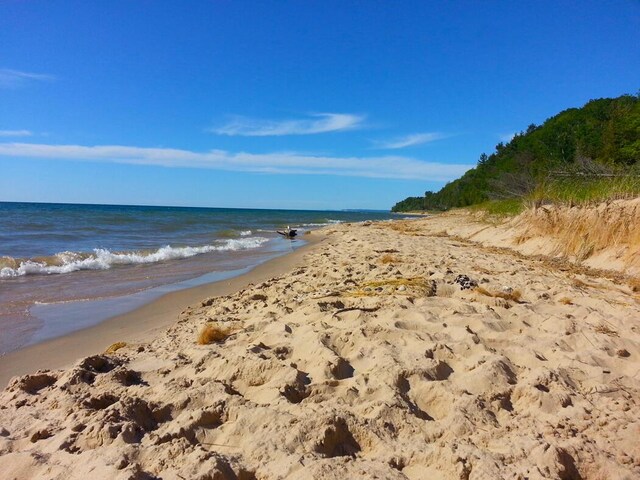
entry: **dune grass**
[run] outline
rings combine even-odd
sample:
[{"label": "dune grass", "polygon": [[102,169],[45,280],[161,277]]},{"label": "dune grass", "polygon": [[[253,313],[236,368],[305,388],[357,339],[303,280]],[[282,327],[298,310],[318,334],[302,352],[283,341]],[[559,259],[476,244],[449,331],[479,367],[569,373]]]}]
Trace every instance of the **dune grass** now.
[{"label": "dune grass", "polygon": [[544,204],[557,204],[573,206],[586,206],[609,201],[634,198],[640,196],[640,176],[632,174],[610,177],[572,177],[553,179],[540,183],[527,199],[529,203],[538,206]]},{"label": "dune grass", "polygon": [[482,212],[491,216],[506,217],[515,216],[521,213],[526,208],[523,199],[517,198],[508,198],[510,199],[492,200],[486,201],[482,203],[470,206],[469,210],[476,212]]},{"label": "dune grass", "polygon": [[512,198],[487,201],[467,207],[471,212],[481,212],[494,217],[510,217],[518,215],[530,207],[536,207],[547,204],[566,206],[590,206],[607,201],[630,199],[640,196],[640,174],[634,170],[626,174],[602,177],[577,175],[558,178],[550,178],[539,183],[531,193],[520,198]]}]

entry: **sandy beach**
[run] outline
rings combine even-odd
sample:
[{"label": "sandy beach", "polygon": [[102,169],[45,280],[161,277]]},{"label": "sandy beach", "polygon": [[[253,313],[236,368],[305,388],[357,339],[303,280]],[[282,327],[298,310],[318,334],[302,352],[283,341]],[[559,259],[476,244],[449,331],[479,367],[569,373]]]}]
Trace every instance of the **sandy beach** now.
[{"label": "sandy beach", "polygon": [[113,343],[126,339],[133,343],[154,337],[172,324],[184,309],[210,296],[227,295],[249,284],[261,282],[275,275],[282,274],[301,262],[305,252],[322,239],[321,234],[305,239],[307,244],[290,253],[259,265],[245,274],[226,280],[169,293],[154,301],[125,314],[114,317],[89,328],[84,329],[11,352],[0,357],[0,388],[4,388],[12,376],[32,372],[44,368],[61,368],[70,365],[79,358],[103,351]]},{"label": "sandy beach", "polygon": [[[309,235],[323,240],[223,284],[176,293],[117,320],[5,356],[0,360],[1,380],[45,367],[49,369],[14,378],[0,395],[0,468],[3,478],[92,479],[334,479],[357,478],[402,479],[631,479],[640,477],[640,417],[640,299],[630,271],[606,272],[564,261],[549,261],[478,241],[477,223],[461,217],[438,216],[404,221],[337,225]],[[111,353],[101,353],[114,342],[126,342]],[[503,227],[504,243],[516,236]]]}]

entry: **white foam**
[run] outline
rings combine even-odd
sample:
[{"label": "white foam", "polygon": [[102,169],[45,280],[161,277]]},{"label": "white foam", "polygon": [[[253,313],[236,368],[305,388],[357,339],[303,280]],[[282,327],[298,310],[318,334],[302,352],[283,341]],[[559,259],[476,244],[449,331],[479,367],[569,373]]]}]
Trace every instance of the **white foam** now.
[{"label": "white foam", "polygon": [[250,230],[245,230],[247,231],[243,231],[239,232],[239,235],[243,237],[244,237],[248,236],[252,234],[252,231]]},{"label": "white foam", "polygon": [[150,253],[132,252],[112,252],[106,249],[94,249],[94,253],[87,256],[72,252],[62,252],[55,255],[56,261],[54,265],[31,260],[22,261],[17,268],[5,267],[0,270],[0,278],[9,278],[37,274],[60,274],[83,270],[105,270],[110,268],[114,265],[143,264],[155,263],[170,260],[192,257],[200,254],[218,251],[232,251],[245,250],[257,248],[269,240],[262,237],[253,237],[249,238],[220,240],[217,244],[194,247],[172,247],[168,245]]}]

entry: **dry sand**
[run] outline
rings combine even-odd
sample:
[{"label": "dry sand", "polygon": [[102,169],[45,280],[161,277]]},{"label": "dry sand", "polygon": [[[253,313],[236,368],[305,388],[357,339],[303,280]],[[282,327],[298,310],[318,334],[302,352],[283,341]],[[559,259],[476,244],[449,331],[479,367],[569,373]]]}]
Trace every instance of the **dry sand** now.
[{"label": "dry sand", "polygon": [[[182,313],[176,323],[153,339],[133,341],[113,354],[88,356],[65,370],[42,372],[14,379],[0,397],[0,468],[3,478],[108,479],[337,479],[360,478],[399,479],[631,479],[640,478],[640,302],[628,285],[584,272],[482,246],[442,234],[447,218],[430,218],[406,222],[337,226],[327,231],[328,238],[306,254],[304,265],[236,293],[210,298]],[[229,334],[225,339],[204,346],[196,343],[206,325]]]}]

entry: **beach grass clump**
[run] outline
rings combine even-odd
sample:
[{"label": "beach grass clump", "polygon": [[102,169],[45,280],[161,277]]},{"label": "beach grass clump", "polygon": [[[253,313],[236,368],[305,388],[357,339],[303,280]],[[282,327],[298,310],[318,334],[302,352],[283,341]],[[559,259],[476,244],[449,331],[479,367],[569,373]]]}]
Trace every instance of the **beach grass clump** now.
[{"label": "beach grass clump", "polygon": [[501,291],[493,292],[486,289],[480,286],[479,286],[474,289],[474,291],[482,295],[495,298],[501,298],[505,300],[512,301],[518,303],[520,303],[522,296],[521,290]]},{"label": "beach grass clump", "polygon": [[114,353],[120,349],[126,347],[128,343],[121,341],[114,343],[108,347],[105,351],[106,354],[110,354]]},{"label": "beach grass clump", "polygon": [[401,263],[401,260],[397,257],[393,255],[389,254],[386,254],[381,257],[380,262],[384,264],[388,264]]},{"label": "beach grass clump", "polygon": [[384,223],[384,227],[390,228],[390,229],[405,235],[416,236],[421,235],[420,230],[417,225],[413,222],[409,221],[393,221],[393,222]]},{"label": "beach grass clump", "polygon": [[230,336],[232,332],[231,329],[208,323],[202,329],[199,333],[197,339],[197,343],[200,345],[207,345],[215,342],[219,342],[223,341]]},{"label": "beach grass clump", "polygon": [[604,324],[601,324],[597,326],[593,329],[598,333],[599,333],[614,337],[617,337],[618,335],[617,331],[614,330],[608,326]]}]

